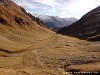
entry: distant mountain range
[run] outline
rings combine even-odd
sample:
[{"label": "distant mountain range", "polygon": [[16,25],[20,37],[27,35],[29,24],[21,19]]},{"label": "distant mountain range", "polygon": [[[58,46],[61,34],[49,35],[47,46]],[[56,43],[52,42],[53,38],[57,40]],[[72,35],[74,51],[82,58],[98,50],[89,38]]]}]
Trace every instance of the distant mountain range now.
[{"label": "distant mountain range", "polygon": [[97,41],[100,40],[100,6],[92,10],[86,14],[79,20],[68,27],[64,27],[57,32],[59,33],[67,35],[74,36],[75,36],[80,38],[89,40],[93,41]]},{"label": "distant mountain range", "polygon": [[59,29],[63,27],[68,26],[77,21],[77,19],[73,17],[71,18],[61,18],[57,16],[50,16],[42,14],[40,14],[32,13],[32,15],[38,18],[46,24],[49,28],[55,30],[53,31],[58,31]]}]

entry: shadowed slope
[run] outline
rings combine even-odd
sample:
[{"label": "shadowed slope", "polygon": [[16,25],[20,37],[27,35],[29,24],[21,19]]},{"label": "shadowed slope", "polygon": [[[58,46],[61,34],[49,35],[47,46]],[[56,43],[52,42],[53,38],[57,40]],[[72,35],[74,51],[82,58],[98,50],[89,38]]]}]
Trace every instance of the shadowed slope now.
[{"label": "shadowed slope", "polygon": [[[79,20],[68,27],[65,27],[59,30],[58,33],[60,33],[66,35],[74,36],[82,39],[85,39],[90,40],[88,39],[94,36],[95,37],[96,35],[100,35],[100,6],[92,10],[86,14]],[[95,42],[96,41],[100,41],[98,38],[95,38]]]}]

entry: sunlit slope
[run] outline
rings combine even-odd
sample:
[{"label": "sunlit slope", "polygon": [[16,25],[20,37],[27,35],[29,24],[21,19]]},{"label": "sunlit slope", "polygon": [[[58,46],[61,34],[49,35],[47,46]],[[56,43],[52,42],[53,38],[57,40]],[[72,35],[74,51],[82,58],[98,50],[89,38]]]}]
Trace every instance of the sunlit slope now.
[{"label": "sunlit slope", "polygon": [[[13,51],[21,49],[19,48],[23,49],[26,48],[30,46],[31,41],[34,41],[34,39],[41,39],[39,40],[46,38],[43,36],[47,36],[44,34],[50,35],[46,33],[50,32],[51,32],[51,31],[45,28],[40,27],[36,22],[37,21],[34,21],[29,17],[20,9],[22,8],[18,6],[12,2],[8,0],[2,0],[0,6],[0,11],[1,9],[0,14],[0,46],[3,51],[3,49],[6,50]],[[4,3],[8,5],[6,7],[4,4]]]}]

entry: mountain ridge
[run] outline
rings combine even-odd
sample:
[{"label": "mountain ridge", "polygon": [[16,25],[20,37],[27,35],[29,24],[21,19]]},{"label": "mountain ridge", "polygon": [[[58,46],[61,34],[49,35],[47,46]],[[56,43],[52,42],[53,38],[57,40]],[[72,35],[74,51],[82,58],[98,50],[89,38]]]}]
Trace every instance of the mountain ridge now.
[{"label": "mountain ridge", "polygon": [[65,26],[68,26],[73,23],[77,21],[77,19],[72,17],[70,18],[61,18],[57,16],[51,16],[43,14],[40,14],[32,13],[32,15],[38,18],[42,21],[50,28],[56,31],[57,31],[61,28]]},{"label": "mountain ridge", "polygon": [[100,12],[100,6],[92,10],[86,14],[79,20],[68,27],[65,27],[58,31],[58,33],[62,33],[62,34],[74,36],[85,39],[90,40],[88,39],[94,36],[99,35],[100,35],[100,30],[99,32],[100,28],[100,27],[99,23],[100,24],[99,20],[100,20],[99,16],[100,17],[99,13],[100,15],[99,10]]}]

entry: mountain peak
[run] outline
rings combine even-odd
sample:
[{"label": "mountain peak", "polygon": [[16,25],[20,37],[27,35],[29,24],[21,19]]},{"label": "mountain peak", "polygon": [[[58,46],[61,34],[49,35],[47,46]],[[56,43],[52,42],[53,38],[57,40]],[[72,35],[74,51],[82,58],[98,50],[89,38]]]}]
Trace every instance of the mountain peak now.
[{"label": "mountain peak", "polygon": [[57,16],[51,16],[42,14],[38,14],[34,13],[32,15],[38,18],[44,22],[47,26],[55,31],[58,31],[61,27],[68,26],[77,21],[77,19],[73,18],[61,18]]}]

